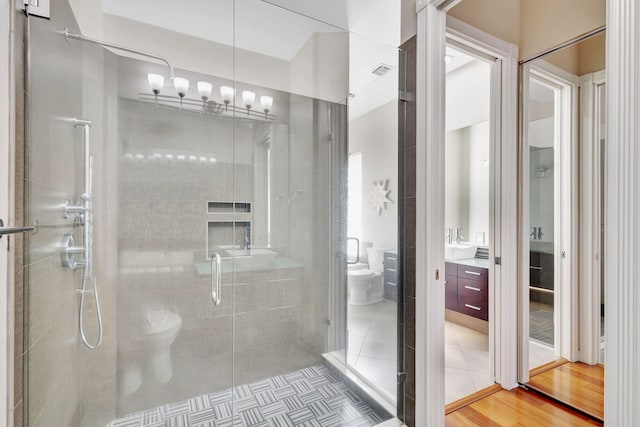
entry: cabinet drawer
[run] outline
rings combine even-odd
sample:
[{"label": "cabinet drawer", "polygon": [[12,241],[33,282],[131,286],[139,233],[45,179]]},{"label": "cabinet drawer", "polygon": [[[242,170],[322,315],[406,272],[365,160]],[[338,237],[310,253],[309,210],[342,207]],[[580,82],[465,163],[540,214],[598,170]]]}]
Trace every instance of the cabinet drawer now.
[{"label": "cabinet drawer", "polygon": [[458,278],[458,285],[457,289],[459,294],[471,298],[473,298],[484,301],[484,300],[488,300],[488,284],[484,282],[462,278]]},{"label": "cabinet drawer", "polygon": [[458,307],[458,278],[455,276],[446,276],[445,293],[445,308],[452,310],[457,311]]},{"label": "cabinet drawer", "polygon": [[461,313],[487,321],[488,319],[488,301],[475,298],[471,298],[463,295],[458,295],[458,307],[457,311]]},{"label": "cabinet drawer", "polygon": [[458,265],[454,263],[449,262],[445,262],[445,270],[446,276],[457,276],[458,274]]},{"label": "cabinet drawer", "polygon": [[388,271],[395,274],[397,270],[397,258],[395,257],[391,258],[390,256],[389,258],[385,257],[383,263],[383,264],[385,271]]},{"label": "cabinet drawer", "polygon": [[462,265],[457,265],[457,277],[481,282],[488,283],[488,269],[478,267],[474,267]]},{"label": "cabinet drawer", "polygon": [[397,275],[398,274],[385,272],[384,277],[384,283],[388,285],[391,285],[396,286],[397,284]]}]

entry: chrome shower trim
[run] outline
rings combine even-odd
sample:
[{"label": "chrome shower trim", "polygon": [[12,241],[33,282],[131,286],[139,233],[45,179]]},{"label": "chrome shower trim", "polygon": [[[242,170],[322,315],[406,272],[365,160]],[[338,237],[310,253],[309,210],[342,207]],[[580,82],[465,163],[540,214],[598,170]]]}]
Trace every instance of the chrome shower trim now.
[{"label": "chrome shower trim", "polygon": [[[83,246],[76,246],[74,234],[69,233],[64,236],[60,255],[63,267],[70,268],[74,270],[81,268],[83,269],[81,290],[79,289],[80,294],[79,315],[79,325],[81,340],[88,349],[96,349],[101,345],[103,337],[103,323],[97,283],[93,268],[93,225],[92,192],[93,159],[91,155],[91,145],[90,136],[91,120],[73,119],[74,127],[83,127],[83,145],[84,153],[83,157],[84,183],[83,193],[79,196],[82,200],[82,206],[71,206],[71,202],[67,200],[64,206],[64,218],[70,218],[74,213],[83,226]],[[84,312],[85,296],[88,292],[94,294],[98,329],[98,337],[94,343],[90,343],[85,333],[84,326]],[[87,282],[91,282],[92,290],[87,290]],[[83,259],[76,260],[77,255],[83,255]]]},{"label": "chrome shower trim", "polygon": [[79,33],[71,33],[68,28],[65,27],[60,33],[64,36],[66,40],[72,39],[91,43],[105,47],[114,49],[150,58],[163,62],[169,67],[170,79],[174,80],[174,68],[171,62],[167,59],[163,57],[116,44],[87,37]]}]

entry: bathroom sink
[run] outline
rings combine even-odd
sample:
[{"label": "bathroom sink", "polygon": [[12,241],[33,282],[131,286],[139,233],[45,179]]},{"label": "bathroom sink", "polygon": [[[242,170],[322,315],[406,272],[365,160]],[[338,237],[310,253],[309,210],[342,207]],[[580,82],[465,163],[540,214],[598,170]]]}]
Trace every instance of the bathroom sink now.
[{"label": "bathroom sink", "polygon": [[445,259],[452,260],[466,259],[475,258],[477,246],[472,244],[468,242],[462,242],[458,243],[445,243]]},{"label": "bathroom sink", "polygon": [[277,253],[268,249],[234,249],[232,250],[227,250],[226,253],[233,258],[234,263],[236,267],[250,269],[259,269],[268,267],[272,260],[276,257]]}]

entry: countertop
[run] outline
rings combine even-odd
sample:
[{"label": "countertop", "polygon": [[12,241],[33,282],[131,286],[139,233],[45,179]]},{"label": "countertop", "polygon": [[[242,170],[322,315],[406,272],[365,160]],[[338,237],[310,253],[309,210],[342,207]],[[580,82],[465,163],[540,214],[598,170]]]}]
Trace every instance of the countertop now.
[{"label": "countertop", "polygon": [[[267,271],[284,269],[299,268],[303,267],[302,263],[286,258],[275,258],[265,266],[247,267],[236,265],[234,270],[233,263],[230,258],[222,258],[222,273],[257,271],[267,270]],[[211,261],[207,261],[194,264],[200,276],[207,276],[211,274]]]},{"label": "countertop", "polygon": [[445,262],[468,266],[489,269],[489,260],[485,259],[473,258],[468,259],[464,259],[450,260],[446,259]]},{"label": "countertop", "polygon": [[531,252],[535,252],[549,254],[553,254],[554,252],[554,242],[542,241],[534,240],[530,240],[530,250]]}]

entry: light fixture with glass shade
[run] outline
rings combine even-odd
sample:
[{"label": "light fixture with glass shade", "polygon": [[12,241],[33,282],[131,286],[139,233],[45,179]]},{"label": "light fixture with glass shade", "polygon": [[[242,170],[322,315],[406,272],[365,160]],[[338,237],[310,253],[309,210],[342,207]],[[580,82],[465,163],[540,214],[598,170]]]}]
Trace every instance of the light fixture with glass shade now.
[{"label": "light fixture with glass shade", "polygon": [[231,102],[235,97],[235,89],[231,87],[227,86],[221,86],[220,88],[220,92],[222,100],[225,105],[225,111],[228,111],[228,107]]},{"label": "light fixture with glass shade", "polygon": [[152,73],[148,73],[147,78],[148,78],[148,82],[154,95],[156,106],[157,104],[157,98],[164,85],[164,76],[158,74]]},{"label": "light fixture with glass shade", "polygon": [[254,92],[246,90],[242,92],[242,96],[243,104],[247,110],[247,115],[249,115],[249,112],[255,102],[255,98],[256,96],[255,92]]},{"label": "light fixture with glass shade", "polygon": [[206,104],[211,94],[213,86],[211,83],[204,81],[199,81],[198,80],[197,85],[198,92],[203,101],[203,109],[206,109]]},{"label": "light fixture with glass shade", "polygon": [[[230,116],[242,112],[246,112],[247,118],[265,120],[276,120],[276,116],[270,113],[274,104],[274,95],[258,95],[253,91],[244,89],[241,93],[242,105],[236,105],[236,89],[231,86],[223,85],[219,87],[221,102],[215,99],[213,82],[203,80],[196,80],[196,87],[199,98],[188,96],[190,80],[183,77],[173,77],[173,84],[176,91],[175,95],[160,94],[164,89],[165,77],[159,74],[149,73],[147,77],[152,94],[146,93],[139,93],[140,99],[144,101],[155,101],[155,106],[159,104],[170,107],[176,107],[181,111],[199,112],[200,114],[220,116]],[[260,102],[260,107],[253,108],[258,97]]]},{"label": "light fixture with glass shade", "polygon": [[189,80],[184,78],[179,77],[175,77],[174,80],[174,86],[180,98],[180,107],[182,107],[182,102],[184,97],[185,97],[189,87]]},{"label": "light fixture with glass shade", "polygon": [[261,96],[260,99],[262,109],[265,114],[265,120],[268,116],[268,114],[273,104],[273,97],[269,96]]}]

